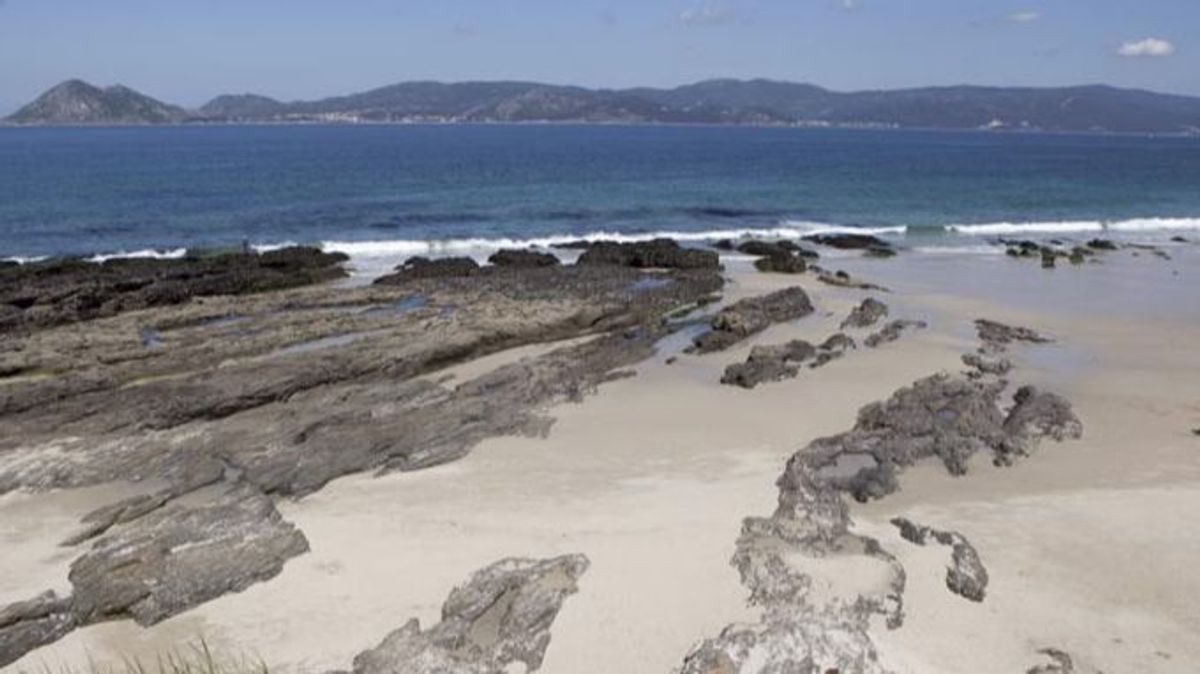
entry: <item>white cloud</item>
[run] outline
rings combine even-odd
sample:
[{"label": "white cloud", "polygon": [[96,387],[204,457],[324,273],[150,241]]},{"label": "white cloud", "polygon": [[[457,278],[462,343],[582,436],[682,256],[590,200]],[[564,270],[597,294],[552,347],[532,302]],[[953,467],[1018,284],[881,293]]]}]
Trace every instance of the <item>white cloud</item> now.
[{"label": "white cloud", "polygon": [[1128,57],[1160,57],[1173,55],[1176,49],[1174,44],[1167,40],[1149,37],[1142,40],[1127,42],[1121,45],[1117,51],[1117,55]]},{"label": "white cloud", "polygon": [[1022,11],[1011,14],[1007,17],[1010,21],[1021,23],[1026,23],[1035,21],[1041,18],[1041,13],[1034,11]]},{"label": "white cloud", "polygon": [[680,13],[679,19],[683,24],[691,26],[724,24],[734,20],[734,12],[727,8],[710,5],[686,9]]}]

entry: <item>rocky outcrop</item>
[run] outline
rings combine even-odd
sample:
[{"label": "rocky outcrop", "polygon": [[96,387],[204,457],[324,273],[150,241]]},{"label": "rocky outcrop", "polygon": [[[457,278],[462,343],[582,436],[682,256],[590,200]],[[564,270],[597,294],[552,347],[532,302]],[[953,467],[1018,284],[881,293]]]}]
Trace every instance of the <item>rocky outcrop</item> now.
[{"label": "rocky outcrop", "polygon": [[[966,472],[966,459],[976,451],[990,451],[1000,458],[1027,451],[1041,436],[1068,437],[1078,433],[1078,420],[1071,415],[1062,416],[1063,406],[1031,403],[1033,398],[1052,394],[1030,393],[1007,416],[997,405],[1002,385],[989,385],[938,375],[896,392],[890,400],[864,407],[854,428],[840,435],[819,439],[792,456],[778,482],[778,506],[772,516],[746,518],[732,561],[761,616],[754,624],[734,624],[698,645],[684,658],[681,674],[886,674],[869,632],[873,615],[882,617],[889,628],[898,628],[904,620],[903,597],[907,574],[898,561],[875,540],[851,532],[849,512],[842,495],[846,491],[859,498],[880,496],[895,489],[895,472],[925,457],[939,456],[954,475]],[[987,572],[966,540],[952,535],[946,539],[955,545],[947,585],[964,596],[983,598]],[[1004,423],[1030,414],[1045,423]],[[853,562],[854,574],[840,573],[841,564]]]},{"label": "rocky outcrop", "polygon": [[310,248],[286,248],[262,253],[232,253],[208,256],[188,256],[181,259],[145,259],[125,258],[96,262],[74,259],[54,260],[0,268],[0,334],[17,330],[31,330],[113,316],[135,310],[183,304],[197,298],[255,293],[296,287],[339,278],[346,274],[341,265],[347,258],[342,254],[326,253]]},{"label": "rocky outcrop", "polygon": [[697,269],[718,269],[719,259],[716,253],[706,250],[682,247],[672,239],[655,239],[650,241],[621,243],[613,242],[585,242],[584,251],[577,261],[578,265],[609,265],[639,268]]},{"label": "rocky outcrop", "polygon": [[408,259],[396,269],[394,274],[381,276],[373,282],[377,285],[398,285],[408,281],[419,279],[444,278],[459,278],[472,276],[479,272],[480,266],[475,260],[469,257],[451,257],[432,259],[421,256],[416,256]]},{"label": "rocky outcrop", "polygon": [[588,559],[580,554],[545,560],[505,559],[477,572],[463,585],[454,589],[442,607],[440,622],[423,631],[415,618],[387,637],[379,645],[356,656],[353,663],[353,674],[507,674],[517,662],[523,667],[520,671],[533,672],[540,668],[551,639],[550,630],[566,598],[576,592],[578,581],[588,567]]},{"label": "rocky outcrop", "polygon": [[864,344],[869,348],[876,348],[884,344],[898,340],[905,331],[912,329],[924,329],[928,327],[926,321],[901,319],[892,321],[885,325],[883,328],[864,339]]},{"label": "rocky outcrop", "polygon": [[524,249],[502,249],[489,257],[487,262],[499,267],[510,267],[523,268],[557,266],[560,262],[559,258],[550,253]]},{"label": "rocky outcrop", "polygon": [[791,242],[785,241],[771,241],[752,240],[741,243],[736,247],[739,252],[759,257],[753,265],[759,272],[776,273],[801,274],[807,271],[806,255],[801,253],[813,254]]},{"label": "rocky outcrop", "polygon": [[818,346],[816,356],[810,367],[815,368],[821,367],[836,359],[843,357],[847,352],[858,348],[857,344],[854,339],[843,333],[836,333],[826,339]]},{"label": "rocky outcrop", "polygon": [[884,256],[890,256],[896,254],[893,246],[888,242],[870,234],[848,233],[832,233],[830,234],[816,234],[805,236],[805,240],[821,245],[843,250],[861,250],[870,254]]},{"label": "rocky outcrop", "polygon": [[858,306],[854,308],[845,320],[840,324],[840,329],[845,330],[849,328],[860,329],[869,327],[888,316],[889,310],[888,306],[875,298],[866,298]]},{"label": "rocky outcrop", "polygon": [[1012,362],[1006,357],[989,355],[982,353],[969,353],[962,356],[963,364],[973,369],[975,376],[985,375],[1004,376],[1013,368]]},{"label": "rocky outcrop", "polygon": [[999,322],[986,319],[979,319],[975,321],[975,325],[979,339],[987,347],[993,350],[1002,350],[1013,342],[1044,343],[1052,342],[1053,340],[1038,333],[1030,328],[1010,326]]},{"label": "rocky outcrop", "polygon": [[744,299],[724,308],[713,317],[710,324],[711,330],[694,338],[692,350],[699,353],[706,353],[723,350],[777,323],[801,318],[812,313],[814,309],[808,296],[801,287],[791,287],[762,296]]},{"label": "rocky outcrop", "polygon": [[222,490],[202,505],[193,506],[174,503],[127,522],[97,538],[90,549],[72,563],[69,577],[74,593],[63,600],[50,593],[0,610],[0,666],[14,661],[32,649],[56,640],[76,627],[117,619],[131,619],[142,625],[151,625],[228,592],[237,592],[279,574],[287,560],[309,550],[307,541],[300,531],[282,519],[271,500],[255,488],[239,484]]},{"label": "rocky outcrop", "polygon": [[825,284],[841,288],[846,288],[866,290],[871,290],[883,292],[891,292],[886,288],[879,285],[854,278],[848,273],[842,270],[831,271],[814,265],[809,268],[818,274],[818,280]]},{"label": "rocky outcrop", "polygon": [[762,383],[784,380],[798,376],[800,364],[815,357],[818,350],[805,340],[794,340],[784,344],[765,346],[754,346],[746,362],[732,364],[726,368],[720,383],[751,389]]},{"label": "rocky outcrop", "polygon": [[985,597],[989,576],[976,550],[965,537],[957,532],[939,530],[917,524],[905,518],[898,517],[891,520],[892,524],[898,528],[902,537],[909,542],[923,546],[931,539],[944,546],[952,547],[951,562],[947,568],[946,585],[950,591],[974,602],[982,602]]}]

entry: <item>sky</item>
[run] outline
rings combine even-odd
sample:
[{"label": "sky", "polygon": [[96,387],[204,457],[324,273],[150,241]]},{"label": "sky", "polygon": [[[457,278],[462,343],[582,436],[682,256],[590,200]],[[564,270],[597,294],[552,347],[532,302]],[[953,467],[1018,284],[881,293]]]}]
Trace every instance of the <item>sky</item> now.
[{"label": "sky", "polygon": [[529,80],[594,87],[671,86],[714,77],[765,78],[810,82],[838,90],[960,84],[1049,86],[1100,83],[1200,96],[1200,0],[426,0],[0,0],[0,113],[9,112],[65,78],[80,78],[99,85],[121,83],[171,103],[195,107],[219,94],[253,92],[293,101],[350,93],[404,80]]}]

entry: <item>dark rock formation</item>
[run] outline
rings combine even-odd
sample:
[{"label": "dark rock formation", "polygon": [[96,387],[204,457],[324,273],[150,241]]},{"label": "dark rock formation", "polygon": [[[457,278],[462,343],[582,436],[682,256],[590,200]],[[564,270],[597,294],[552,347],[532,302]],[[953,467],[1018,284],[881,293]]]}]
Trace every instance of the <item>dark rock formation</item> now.
[{"label": "dark rock formation", "polygon": [[825,340],[817,347],[816,356],[810,367],[815,368],[821,367],[843,356],[850,350],[857,349],[857,344],[854,339],[843,333],[836,333]]},{"label": "dark rock formation", "polygon": [[581,265],[610,265],[640,268],[702,269],[718,269],[720,260],[715,252],[683,247],[672,239],[656,239],[651,241],[626,243],[604,242],[593,242],[587,244],[577,263]]},{"label": "dark rock formation", "polygon": [[766,346],[754,346],[746,362],[733,364],[727,367],[721,379],[721,383],[739,386],[743,388],[751,389],[762,383],[788,379],[799,375],[799,364],[814,357],[818,351],[809,343],[802,340],[794,340],[783,344]]},{"label": "dark rock formation", "polygon": [[499,267],[517,267],[522,268],[554,266],[560,264],[560,260],[553,254],[533,250],[503,249],[495,253],[488,258],[488,262]]},{"label": "dark rock formation", "polygon": [[853,309],[847,318],[842,322],[840,329],[844,330],[850,328],[865,328],[873,325],[888,315],[889,311],[887,305],[873,298],[866,298],[860,305]]},{"label": "dark rock formation", "polygon": [[875,236],[867,234],[849,233],[834,233],[832,234],[815,234],[802,237],[807,241],[837,249],[850,250],[863,250],[875,254],[895,254],[890,243]]},{"label": "dark rock formation", "polygon": [[908,320],[903,319],[891,321],[880,330],[870,335],[864,340],[864,344],[870,348],[877,348],[883,344],[895,341],[899,338],[904,331],[911,329],[924,329],[928,326],[926,322],[918,320]]},{"label": "dark rock formation", "polygon": [[127,617],[148,626],[226,593],[236,592],[277,575],[287,560],[309,550],[307,540],[292,524],[284,522],[270,499],[257,490],[244,485],[228,488],[204,505],[190,506],[174,503],[114,528],[96,540],[91,549],[72,563],[69,576],[73,589],[72,597],[60,599],[50,592],[31,601],[12,605],[0,611],[0,666],[16,660],[32,649],[56,640],[76,627]]},{"label": "dark rock formation", "polygon": [[1087,244],[1087,247],[1095,250],[1114,251],[1118,249],[1117,244],[1110,240],[1098,238],[1090,240]]},{"label": "dark rock formation", "polygon": [[1029,328],[1012,326],[986,319],[977,319],[975,325],[979,339],[984,345],[1001,351],[1009,344],[1015,341],[1034,343],[1046,343],[1054,341]]},{"label": "dark rock formation", "polygon": [[982,602],[985,597],[988,580],[988,574],[976,550],[965,537],[957,532],[940,531],[929,527],[918,525],[907,519],[898,517],[891,520],[892,524],[898,528],[903,538],[915,544],[925,546],[930,538],[938,543],[952,548],[951,564],[947,567],[946,582],[948,588],[954,593],[974,602]]},{"label": "dark rock formation", "polygon": [[297,287],[343,277],[345,273],[340,264],[347,259],[343,254],[326,253],[310,248],[287,248],[259,254],[233,253],[208,256],[189,256],[182,259],[112,259],[100,264],[76,259],[61,259],[0,268],[0,333],[21,329],[35,329],[112,316],[129,311],[187,303],[194,298],[255,293]]},{"label": "dark rock formation", "polygon": [[724,308],[713,317],[710,331],[697,336],[693,341],[693,351],[705,353],[723,350],[776,323],[801,318],[812,313],[814,309],[807,295],[801,287],[790,287],[764,296],[745,299]]},{"label": "dark rock formation", "polygon": [[965,365],[973,369],[980,375],[989,375],[1002,376],[1008,373],[1012,368],[1012,362],[1007,358],[977,353],[971,353],[962,355],[962,360]]},{"label": "dark rock formation", "polygon": [[801,274],[807,272],[807,264],[804,258],[794,253],[786,253],[785,255],[764,257],[757,260],[753,263],[755,267],[759,272],[770,273]]},{"label": "dark rock formation", "polygon": [[440,622],[424,631],[415,618],[386,637],[379,646],[356,655],[353,664],[353,674],[502,674],[513,671],[513,663],[522,663],[522,671],[531,672],[539,669],[551,640],[550,629],[566,598],[576,592],[578,581],[588,567],[588,559],[580,554],[546,560],[506,559],[477,572],[463,585],[454,589],[442,607]]},{"label": "dark rock formation", "polygon": [[396,269],[396,273],[380,277],[373,282],[377,285],[396,285],[416,279],[439,278],[458,278],[470,276],[477,274],[480,268],[477,262],[469,257],[452,257],[431,259],[421,256],[416,256],[408,259]]}]

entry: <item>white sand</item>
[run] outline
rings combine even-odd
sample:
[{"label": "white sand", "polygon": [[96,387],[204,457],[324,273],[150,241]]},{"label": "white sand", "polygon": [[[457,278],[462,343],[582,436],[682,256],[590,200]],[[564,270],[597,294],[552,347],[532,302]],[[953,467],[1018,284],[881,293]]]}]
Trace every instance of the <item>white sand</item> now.
[{"label": "white sand", "polygon": [[[349,477],[281,510],[308,535],[313,552],[290,562],[278,578],[208,604],[146,630],[121,622],[84,629],[12,666],[17,670],[134,656],[152,660],[155,653],[202,635],[220,649],[258,654],[277,671],[309,671],[348,666],[350,658],[414,616],[433,623],[449,590],[473,571],[502,557],[583,552],[593,564],[557,619],[543,672],[554,674],[669,672],[695,642],[734,621],[753,618],[729,559],[743,516],[771,513],[783,460],[813,438],[848,429],[858,408],[938,369],[959,370],[958,357],[975,343],[968,321],[977,315],[1014,319],[1062,337],[1062,345],[1021,349],[1017,378],[1044,382],[1074,400],[1086,427],[1085,441],[1053,445],[1011,470],[983,466],[969,479],[953,480],[929,465],[905,476],[902,493],[857,511],[861,529],[884,540],[909,567],[908,624],[879,638],[886,661],[903,672],[1020,672],[1039,662],[1034,652],[1045,645],[1064,648],[1110,672],[1191,671],[1200,659],[1200,622],[1193,598],[1200,597],[1200,534],[1191,521],[1200,510],[1200,442],[1186,432],[1200,423],[1200,363],[1188,345],[1200,344],[1200,329],[1134,325],[1093,317],[1060,317],[980,300],[956,301],[896,271],[886,283],[907,292],[886,298],[896,317],[929,318],[933,327],[876,350],[862,350],[794,380],[747,391],[715,384],[724,365],[742,359],[750,347],[663,365],[664,354],[640,368],[639,377],[609,384],[582,404],[558,406],[548,439],[504,438],[487,441],[461,462],[414,474]],[[992,576],[988,599],[977,606],[948,593],[943,584],[946,548],[918,548],[900,540],[885,520],[896,513],[964,533],[976,544]],[[819,315],[769,330],[754,343],[827,337],[862,292],[815,287],[807,276]],[[785,277],[740,273],[726,298],[751,295],[795,281]],[[902,268],[856,262],[868,276]],[[0,521],[7,521],[12,503],[0,500]]]}]

